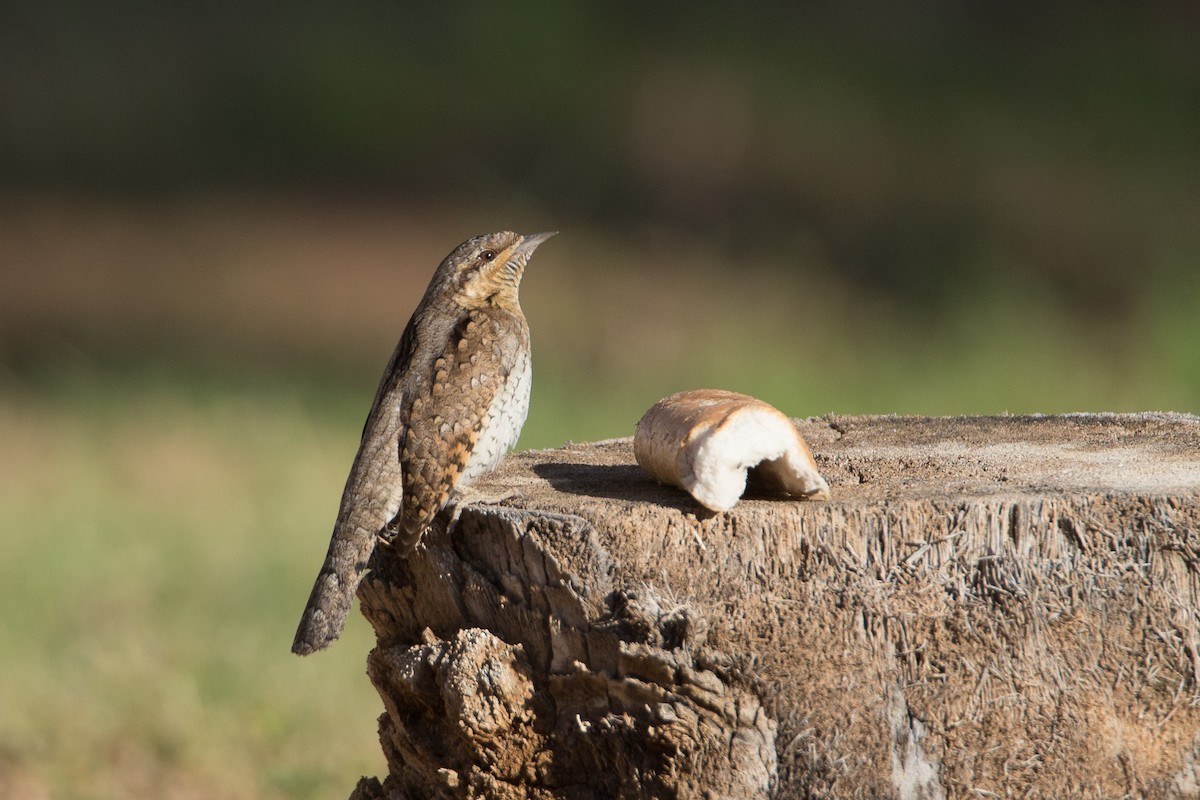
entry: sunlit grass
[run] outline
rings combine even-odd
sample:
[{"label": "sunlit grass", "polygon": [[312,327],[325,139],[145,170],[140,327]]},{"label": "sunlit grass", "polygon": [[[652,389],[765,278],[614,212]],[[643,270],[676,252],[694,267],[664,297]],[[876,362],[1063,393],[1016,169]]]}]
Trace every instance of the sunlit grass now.
[{"label": "sunlit grass", "polygon": [[0,483],[0,511],[7,535],[0,567],[0,685],[0,772],[19,769],[32,774],[54,798],[177,796],[216,797],[320,797],[343,794],[359,775],[380,769],[374,721],[381,707],[362,671],[370,633],[356,616],[339,648],[305,661],[289,654],[290,635],[320,557],[320,536],[332,518],[349,441],[328,425],[318,425],[282,395],[230,396],[200,406],[160,393],[113,408],[91,402],[112,389],[99,380],[47,405],[9,397],[0,408],[0,437],[6,447]]}]

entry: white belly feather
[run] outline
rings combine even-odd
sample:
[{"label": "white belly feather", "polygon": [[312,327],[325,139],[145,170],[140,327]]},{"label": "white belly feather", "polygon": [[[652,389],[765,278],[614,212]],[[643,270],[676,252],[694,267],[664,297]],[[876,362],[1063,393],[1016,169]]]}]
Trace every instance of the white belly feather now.
[{"label": "white belly feather", "polygon": [[467,465],[458,482],[458,488],[462,489],[497,467],[507,452],[516,444],[528,412],[531,384],[531,363],[527,350],[508,376],[508,386],[497,393],[485,416],[479,436]]}]

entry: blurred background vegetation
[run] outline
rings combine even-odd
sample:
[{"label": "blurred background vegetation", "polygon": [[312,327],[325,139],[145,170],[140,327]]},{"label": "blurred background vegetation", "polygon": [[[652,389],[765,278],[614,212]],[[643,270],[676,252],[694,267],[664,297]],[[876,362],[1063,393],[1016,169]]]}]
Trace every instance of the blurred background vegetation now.
[{"label": "blurred background vegetation", "polygon": [[522,294],[534,337],[535,388],[522,448],[628,434],[645,407],[669,392],[706,385],[754,393],[792,414],[1200,410],[1200,7],[1192,3],[826,3],[732,8],[729,4],[245,3],[6,4],[0,18],[0,798],[344,797],[360,774],[383,770],[373,728],[380,705],[361,670],[371,636],[356,615],[338,647],[306,661],[289,656],[290,638],[327,540],[345,473],[380,371],[436,263],[464,237],[495,229],[563,231],[533,259]]}]

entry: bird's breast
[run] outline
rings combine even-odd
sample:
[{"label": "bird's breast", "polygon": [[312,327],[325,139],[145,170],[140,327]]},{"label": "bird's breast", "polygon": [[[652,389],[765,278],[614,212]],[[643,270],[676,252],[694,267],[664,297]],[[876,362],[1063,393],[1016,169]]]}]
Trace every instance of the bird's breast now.
[{"label": "bird's breast", "polygon": [[528,347],[521,349],[508,375],[501,378],[501,383],[490,405],[484,414],[476,443],[459,482],[459,487],[465,487],[479,477],[493,470],[517,441],[528,412],[531,382],[531,365]]}]

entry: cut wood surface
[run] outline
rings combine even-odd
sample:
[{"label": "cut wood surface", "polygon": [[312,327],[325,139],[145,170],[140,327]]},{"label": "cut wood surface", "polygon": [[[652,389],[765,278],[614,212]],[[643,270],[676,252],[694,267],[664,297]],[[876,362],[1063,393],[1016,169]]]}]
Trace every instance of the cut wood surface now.
[{"label": "cut wood surface", "polygon": [[966,418],[828,417],[797,422],[833,492],[829,502],[745,498],[729,512],[712,514],[680,490],[655,484],[635,464],[629,439],[517,454],[476,488],[484,494],[520,493],[498,505],[467,505],[451,533],[437,527],[417,553],[405,560],[380,547],[358,597],[379,638],[367,669],[385,704],[379,731],[390,774],[358,784],[356,798],[871,797],[1183,798],[1200,796],[1200,418],[1168,414]]}]

